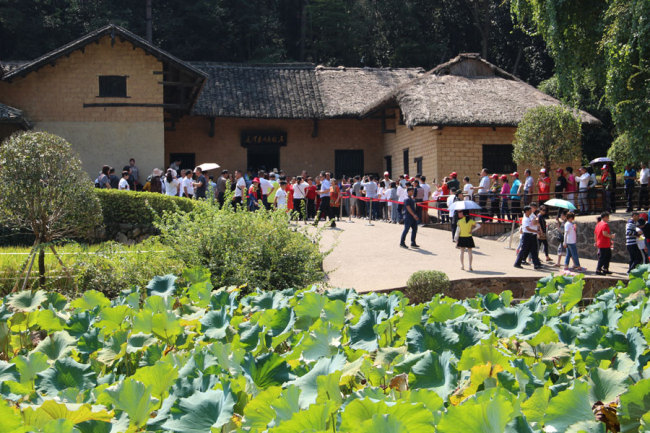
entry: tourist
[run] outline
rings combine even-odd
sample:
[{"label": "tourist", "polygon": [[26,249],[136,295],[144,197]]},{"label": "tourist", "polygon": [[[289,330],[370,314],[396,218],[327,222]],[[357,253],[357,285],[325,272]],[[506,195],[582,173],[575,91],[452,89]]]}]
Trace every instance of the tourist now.
[{"label": "tourist", "polygon": [[362,197],[362,192],[361,179],[359,175],[355,175],[351,189],[351,197],[352,202],[351,207],[352,207],[353,215],[357,218],[361,218],[364,214],[364,202],[358,197]]},{"label": "tourist", "polygon": [[640,217],[637,226],[640,231],[641,229],[641,235],[637,239],[637,246],[641,252],[642,260],[643,258],[642,264],[648,263],[648,253],[647,246],[645,238],[645,233],[644,228],[648,225],[645,219]]},{"label": "tourist", "polygon": [[610,174],[608,165],[603,165],[602,168],[601,182],[603,189],[603,205],[605,212],[615,212],[615,191],[613,188],[612,176]]},{"label": "tourist", "polygon": [[343,211],[343,216],[349,217],[351,212],[350,205],[350,194],[351,184],[352,178],[349,178],[344,175],[341,181],[340,186],[341,200],[341,204]]},{"label": "tourist", "polygon": [[545,205],[541,205],[539,209],[538,220],[539,225],[538,240],[540,252],[543,248],[545,254],[546,262],[552,263],[553,261],[549,254],[549,250],[547,225],[548,209]]},{"label": "tourist", "polygon": [[396,224],[400,223],[399,209],[398,202],[399,202],[397,182],[391,182],[390,189],[389,188],[390,195],[389,199],[391,200],[391,223]]},{"label": "tourist", "polygon": [[119,182],[118,189],[121,190],[130,190],[130,186],[128,182],[129,172],[128,170],[124,170],[123,172],[122,170],[122,177]]},{"label": "tourist", "polygon": [[160,169],[155,168],[150,176],[148,176],[147,180],[142,189],[144,191],[158,193],[162,193],[163,188],[161,178],[162,173]]},{"label": "tourist", "polygon": [[293,203],[293,195],[294,191],[293,184],[294,180],[289,176],[282,176],[281,174],[280,181],[286,181],[287,185],[286,191],[287,193],[287,209],[292,213],[294,208]]},{"label": "tourist", "polygon": [[563,243],[566,250],[565,266],[564,270],[567,272],[570,270],[569,265],[571,258],[574,265],[573,270],[577,272],[584,272],[587,270],[581,267],[579,261],[577,245],[577,227],[575,223],[575,213],[569,211],[566,216],[566,221],[564,227],[564,238]]},{"label": "tourist", "polygon": [[205,199],[206,197],[207,186],[207,182],[202,170],[200,167],[196,167],[195,170],[196,178],[196,182],[192,181],[192,187],[194,191],[194,197],[198,199]]},{"label": "tourist", "polygon": [[514,178],[511,187],[510,195],[511,203],[511,215],[513,220],[519,218],[521,215],[521,193],[522,185],[519,179],[519,173],[515,171],[510,175]]},{"label": "tourist", "polygon": [[[133,176],[131,172],[131,168],[129,165],[125,166],[124,166],[122,171],[128,171],[127,182],[129,185],[130,190],[135,190],[135,184]],[[118,190],[119,188],[119,182],[118,184]]]},{"label": "tourist", "polygon": [[[277,173],[272,171],[268,175],[268,179],[271,184],[271,189],[268,195],[267,201],[268,201],[270,208],[275,202],[275,195],[276,193],[279,189],[279,181]],[[276,170],[277,172],[277,169],[273,169]]]},{"label": "tourist", "polygon": [[139,180],[139,168],[137,167],[135,163],[135,159],[131,158],[129,161],[130,173],[132,177],[133,183],[135,187],[134,189],[138,189],[140,185]]},{"label": "tourist", "polygon": [[447,200],[447,208],[451,210],[448,211],[451,224],[451,231],[452,239],[454,239],[457,227],[458,217],[456,213],[452,208],[452,204],[458,201],[463,201],[462,191],[453,191],[450,195]]},{"label": "tourist", "polygon": [[529,205],[532,201],[532,197],[534,186],[534,180],[532,176],[532,173],[530,169],[525,169],[525,179],[523,189],[524,201],[524,205]]},{"label": "tourist", "polygon": [[508,177],[505,173],[500,177],[502,184],[500,195],[501,201],[500,214],[500,218],[506,220],[511,220],[511,215],[509,207],[509,197],[511,190],[510,184],[508,182]]},{"label": "tourist", "polygon": [[392,212],[393,204],[391,201],[392,190],[391,186],[393,182],[391,182],[384,190],[383,196],[381,197],[384,201],[385,206],[385,210],[386,212],[384,218],[385,221],[391,222],[392,218]]},{"label": "tourist", "polygon": [[556,219],[557,224],[555,238],[558,244],[557,251],[557,261],[555,265],[557,267],[562,267],[562,258],[566,253],[566,249],[564,246],[564,225],[566,222],[566,213],[559,213]]},{"label": "tourist", "polygon": [[535,269],[541,269],[542,265],[538,257],[538,246],[537,235],[539,226],[535,215],[533,214],[530,206],[524,206],[524,215],[521,226],[522,232],[522,245],[518,253],[514,266],[516,268],[522,268],[521,264],[524,260],[530,254],[532,258]]},{"label": "tourist", "polygon": [[266,210],[270,209],[271,202],[269,202],[269,196],[274,192],[274,187],[272,183],[268,179],[268,174],[261,170],[258,174],[258,178],[260,182],[260,188],[262,196],[262,204]]},{"label": "tourist", "polygon": [[287,190],[287,185],[286,181],[279,181],[279,187],[275,193],[274,198],[274,206],[276,209],[280,209],[287,210],[287,195],[286,188]]},{"label": "tourist", "polygon": [[588,166],[587,171],[589,174],[588,192],[589,208],[593,214],[596,210],[596,199],[597,193],[596,189],[597,183],[597,178],[594,170],[592,166]]},{"label": "tourist", "polygon": [[473,198],[473,194],[474,186],[470,183],[470,179],[468,175],[463,178],[464,185],[463,186],[463,194],[465,198],[463,199],[471,201]]},{"label": "tourist", "polygon": [[630,256],[628,272],[629,273],[636,268],[636,266],[643,263],[643,257],[637,245],[637,240],[643,232],[636,226],[639,219],[639,212],[633,212],[630,219],[628,219],[626,226],[626,247]]},{"label": "tourist", "polygon": [[235,177],[234,188],[235,186],[234,195],[232,201],[235,209],[243,203],[243,199],[246,189],[246,182],[243,176],[243,172],[240,170],[235,170]]},{"label": "tourist", "polygon": [[[336,224],[333,218],[330,208],[330,198],[331,180],[330,182],[331,174],[328,172],[321,172],[320,177],[321,184],[318,192],[320,200],[319,212],[313,225],[317,225],[319,220],[321,216],[325,219],[329,218],[331,222],[331,227],[336,227]],[[375,190],[375,196],[376,194],[376,188]]]},{"label": "tourist", "polygon": [[564,192],[567,188],[567,180],[564,175],[564,171],[562,168],[558,168],[556,171],[555,194],[555,198],[562,199],[566,199]]},{"label": "tourist", "polygon": [[297,176],[293,184],[293,208],[294,212],[296,212],[298,220],[307,220],[306,208],[305,199],[307,190],[309,186],[304,180],[302,176]]},{"label": "tourist", "polygon": [[[479,184],[478,190],[479,200],[479,205],[482,209],[486,209],[487,202],[489,194],[490,180],[487,169],[483,168],[480,174],[481,178]],[[484,217],[483,222],[485,222],[488,220]]]},{"label": "tourist", "polygon": [[180,167],[181,161],[178,159],[176,159],[170,164],[169,169],[173,170],[172,175],[174,175],[180,171]]},{"label": "tourist", "polygon": [[[421,204],[424,202],[425,192],[420,183],[417,179],[414,182],[414,189],[415,187],[414,197],[416,204],[416,208],[420,213],[421,215]],[[421,216],[420,219],[419,225],[423,225],[424,223],[423,219]]]},{"label": "tourist", "polygon": [[180,188],[180,181],[175,178],[173,169],[169,168],[167,171],[164,179],[164,183],[165,195],[172,196],[178,196]]},{"label": "tourist", "polygon": [[450,221],[448,210],[447,202],[450,196],[451,196],[451,192],[448,187],[447,183],[449,179],[448,177],[444,177],[443,181],[439,188],[440,193],[438,200],[438,205],[439,209],[438,213],[439,219],[442,223],[446,223]]},{"label": "tourist", "polygon": [[387,188],[389,187],[392,182],[391,178],[390,180],[390,175],[388,171],[383,172],[383,176],[382,180]]},{"label": "tourist", "polygon": [[583,214],[588,214],[589,210],[588,195],[588,188],[590,180],[590,175],[585,167],[581,167],[578,169],[579,175],[575,178],[578,183],[578,197],[580,213]]},{"label": "tourist", "polygon": [[598,261],[596,271],[596,275],[604,275],[611,274],[609,269],[612,253],[611,246],[612,248],[612,240],[616,235],[611,233],[609,224],[610,214],[606,212],[601,213],[600,220],[597,224],[594,231],[595,245],[598,250]]},{"label": "tourist", "polygon": [[416,242],[416,238],[419,218],[417,215],[417,211],[413,197],[415,191],[413,187],[407,187],[407,197],[404,202],[404,229],[401,236],[400,247],[404,248],[408,248],[405,242],[408,231],[411,230],[411,248],[419,248]]},{"label": "tourist", "polygon": [[337,221],[340,221],[340,207],[341,205],[340,188],[336,179],[333,175],[331,179],[330,196],[330,210],[332,219],[336,218]]},{"label": "tourist", "polygon": [[464,270],[464,254],[467,250],[469,265],[469,271],[473,271],[472,263],[473,259],[472,251],[475,246],[472,233],[480,228],[480,225],[463,210],[458,210],[458,231],[457,246],[460,250],[460,255],[461,269]]},{"label": "tourist", "polygon": [[499,184],[499,175],[495,173],[492,176],[492,183],[490,187],[490,208],[489,217],[498,217],[500,214],[500,196],[501,188]]},{"label": "tourist", "polygon": [[215,197],[219,205],[219,206],[223,207],[224,202],[225,198],[225,193],[227,188],[228,178],[228,174],[229,174],[228,170],[222,170],[221,175],[217,180],[215,190]]},{"label": "tourist", "polygon": [[421,187],[424,191],[424,196],[423,201],[425,204],[425,206],[421,206],[421,224],[428,224],[429,222],[428,203],[431,199],[431,187],[426,181],[426,176],[421,176],[420,183],[421,183]]},{"label": "tourist", "polygon": [[186,169],[181,184],[183,197],[190,198],[194,197],[194,190],[192,176],[192,170]]},{"label": "tourist", "polygon": [[633,212],[633,197],[637,174],[635,169],[628,164],[625,166],[624,177],[624,189],[627,202],[627,207],[626,212]]},{"label": "tourist", "polygon": [[642,230],[643,238],[638,238],[644,242],[644,244],[642,248],[645,252],[645,263],[649,263],[650,245],[650,219],[649,221],[647,213],[643,218],[639,217],[639,223],[643,220],[643,225],[639,224],[639,227]]},{"label": "tourist", "polygon": [[367,200],[367,218],[372,220],[376,212],[376,203],[372,202],[377,198],[377,191],[378,187],[375,181],[374,176],[364,176],[364,181],[360,184],[363,188],[363,192]]},{"label": "tourist", "polygon": [[551,180],[547,173],[547,169],[543,167],[540,171],[540,175],[538,179],[538,189],[539,195],[538,200],[540,204],[545,202],[550,199],[550,188]]},{"label": "tourist", "polygon": [[260,178],[256,177],[252,179],[252,183],[248,190],[247,200],[248,198],[247,206],[249,211],[253,212],[259,209],[260,205],[261,197]]},{"label": "tourist", "polygon": [[108,165],[104,165],[96,181],[95,182],[95,186],[98,188],[107,189],[111,189],[111,185],[109,177],[110,168]]},{"label": "tourist", "polygon": [[576,176],[573,173],[573,168],[570,166],[566,167],[567,177],[566,194],[566,199],[573,204],[576,205],[576,199],[575,194],[577,190]]},{"label": "tourist", "polygon": [[641,163],[640,180],[639,178],[640,184],[639,199],[638,206],[638,210],[646,209],[646,210],[650,209],[649,202],[648,185],[650,181],[650,169],[645,161]]},{"label": "tourist", "polygon": [[403,204],[408,197],[406,182],[403,187],[400,183],[397,187],[398,203],[398,220],[399,224],[403,224],[404,220],[404,206]]},{"label": "tourist", "polygon": [[119,187],[119,183],[120,179],[116,174],[115,169],[114,167],[110,167],[109,172],[110,185],[111,189],[118,189]]},{"label": "tourist", "polygon": [[449,179],[447,182],[447,186],[451,192],[452,189],[453,190],[460,190],[460,183],[457,178],[457,172],[453,172],[448,175]]}]

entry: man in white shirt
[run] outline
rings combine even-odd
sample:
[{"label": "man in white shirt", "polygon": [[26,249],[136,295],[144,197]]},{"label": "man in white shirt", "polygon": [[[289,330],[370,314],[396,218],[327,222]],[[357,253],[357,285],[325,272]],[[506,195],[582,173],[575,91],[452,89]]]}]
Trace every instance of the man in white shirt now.
[{"label": "man in white shirt", "polygon": [[129,184],[128,183],[129,171],[123,171],[122,173],[122,177],[119,182],[118,186],[119,190],[130,190]]},{"label": "man in white shirt", "polygon": [[470,182],[470,178],[467,176],[463,178],[464,183],[463,190],[464,200],[471,201],[473,197],[473,193],[474,187]]},{"label": "man in white shirt", "polygon": [[182,181],[182,188],[183,196],[187,198],[192,198],[194,194],[194,190],[192,178],[192,171],[188,169],[185,172],[185,176]]},{"label": "man in white shirt", "polygon": [[367,201],[368,214],[368,218],[371,219],[376,216],[376,204],[372,201],[377,198],[377,193],[378,187],[375,181],[374,176],[366,176],[362,184],[366,198],[371,199]]},{"label": "man in white shirt", "polygon": [[514,267],[518,268],[522,268],[521,264],[528,256],[530,254],[532,258],[535,269],[543,268],[538,256],[538,244],[537,235],[539,228],[536,216],[533,214],[531,206],[524,206],[524,216],[522,220],[522,246],[520,249],[515,262]]},{"label": "man in white shirt", "polygon": [[[424,196],[423,201],[428,202],[431,198],[431,187],[426,181],[426,176],[421,176],[420,181],[421,179],[420,186],[424,192]],[[429,223],[429,211],[428,207],[428,203],[424,206],[422,208],[421,224],[425,224]]]},{"label": "man in white shirt", "polygon": [[530,205],[532,199],[532,195],[534,191],[534,180],[532,176],[532,173],[530,169],[525,169],[525,180],[523,185],[524,201],[524,205]]},{"label": "man in white shirt", "polygon": [[587,171],[585,167],[580,167],[578,170],[580,175],[576,177],[576,181],[578,181],[578,195],[579,199],[580,211],[583,214],[587,214],[589,210],[588,197],[588,188],[590,179],[590,175]]},{"label": "man in white shirt", "polygon": [[262,193],[262,202],[267,210],[270,209],[270,205],[268,201],[268,196],[272,193],[274,188],[272,183],[267,179],[268,175],[263,171],[259,171],[258,175],[260,182],[260,186]]},{"label": "man in white shirt", "polygon": [[385,184],[386,189],[387,188],[390,188],[390,185],[392,182],[391,178],[390,180],[389,172],[385,170],[382,181],[383,180]]},{"label": "man in white shirt", "polygon": [[[488,175],[488,171],[485,167],[480,174],[481,177],[478,188],[479,200],[479,205],[483,210],[486,207],[489,194],[490,183],[490,179]],[[483,223],[487,221],[487,219],[483,219]]]},{"label": "man in white shirt", "polygon": [[641,163],[640,178],[640,188],[639,197],[638,210],[640,211],[645,208],[647,210],[649,209],[648,198],[648,185],[650,181],[650,169],[645,161]]},{"label": "man in white shirt", "polygon": [[246,183],[241,170],[235,170],[235,187],[234,196],[232,202],[236,210],[242,203],[243,197],[247,194],[245,193],[246,187]]},{"label": "man in white shirt", "polygon": [[317,225],[322,215],[325,218],[329,218],[331,227],[336,227],[335,220],[334,221],[335,215],[332,214],[330,207],[330,197],[331,181],[330,183],[331,175],[329,172],[321,172],[320,176],[321,180],[320,190],[316,192],[320,195],[320,201],[321,199],[319,210],[320,214],[315,220],[314,225]]},{"label": "man in white shirt", "polygon": [[294,184],[293,185],[293,210],[298,213],[299,219],[306,221],[307,217],[306,208],[306,204],[305,200],[308,186],[307,182],[305,182],[302,176],[297,176]]}]

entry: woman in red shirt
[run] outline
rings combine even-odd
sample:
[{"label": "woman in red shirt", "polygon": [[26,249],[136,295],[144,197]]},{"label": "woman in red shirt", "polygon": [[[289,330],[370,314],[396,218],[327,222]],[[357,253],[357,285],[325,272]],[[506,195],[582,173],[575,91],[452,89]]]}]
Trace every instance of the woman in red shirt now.
[{"label": "woman in red shirt", "polygon": [[543,167],[540,171],[540,177],[538,181],[539,199],[539,204],[541,205],[546,201],[550,199],[550,185],[551,181],[547,174],[547,170]]}]

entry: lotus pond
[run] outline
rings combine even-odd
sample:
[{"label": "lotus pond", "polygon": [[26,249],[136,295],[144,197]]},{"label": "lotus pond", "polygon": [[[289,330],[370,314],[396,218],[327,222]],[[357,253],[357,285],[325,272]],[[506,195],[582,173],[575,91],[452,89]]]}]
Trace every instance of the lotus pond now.
[{"label": "lotus pond", "polygon": [[629,281],[599,293],[592,303],[582,305],[583,278],[549,277],[539,281],[535,296],[514,305],[509,291],[462,300],[439,296],[424,304],[411,305],[401,293],[357,295],[353,290],[309,290],[257,291],[244,296],[240,287],[213,289],[206,270],[186,270],[179,281],[172,275],[154,278],[147,287],[131,289],[112,300],[92,290],[72,301],[55,292],[19,292],[3,298],[0,308],[0,432],[152,432],[572,432],[650,431],[650,333],[648,265],[636,270]]}]

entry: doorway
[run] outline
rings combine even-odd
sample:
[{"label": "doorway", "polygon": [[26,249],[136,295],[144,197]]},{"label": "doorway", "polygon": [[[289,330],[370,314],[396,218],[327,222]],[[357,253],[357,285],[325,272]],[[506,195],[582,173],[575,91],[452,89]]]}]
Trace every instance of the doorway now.
[{"label": "doorway", "polygon": [[251,171],[255,174],[261,170],[268,172],[275,168],[280,169],[280,155],[279,146],[265,145],[247,145],[247,169]]},{"label": "doorway", "polygon": [[335,150],[335,175],[338,180],[343,175],[349,176],[364,175],[364,159],[363,150]]},{"label": "doorway", "polygon": [[170,153],[169,160],[169,166],[175,161],[180,161],[180,169],[189,169],[194,170],[195,166],[195,153]]}]

